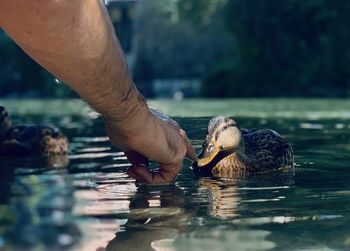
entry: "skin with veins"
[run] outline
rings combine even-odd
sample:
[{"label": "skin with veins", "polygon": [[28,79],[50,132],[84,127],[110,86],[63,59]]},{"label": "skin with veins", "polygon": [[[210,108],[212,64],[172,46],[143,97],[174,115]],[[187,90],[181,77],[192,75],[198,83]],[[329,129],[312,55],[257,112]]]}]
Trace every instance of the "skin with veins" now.
[{"label": "skin with veins", "polygon": [[[116,37],[106,9],[100,0],[30,0],[12,0],[10,1],[0,1],[0,27],[30,56],[59,79],[71,87],[90,105],[105,118],[107,133],[113,143],[123,150],[133,166],[128,172],[137,182],[156,183],[166,183],[173,182],[182,167],[185,156],[193,160],[197,159],[195,151],[190,143],[186,134],[177,123],[170,119],[165,120],[157,114],[152,113],[145,101],[136,88],[130,76],[122,50]],[[159,165],[159,170],[155,172],[148,170],[148,163],[150,159],[156,161]]]}]

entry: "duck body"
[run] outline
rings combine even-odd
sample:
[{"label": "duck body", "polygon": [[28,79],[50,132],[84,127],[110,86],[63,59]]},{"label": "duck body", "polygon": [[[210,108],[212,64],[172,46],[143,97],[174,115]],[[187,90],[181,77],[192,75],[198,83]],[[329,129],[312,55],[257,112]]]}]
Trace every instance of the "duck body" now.
[{"label": "duck body", "polygon": [[68,153],[69,143],[67,137],[64,135],[56,128],[44,125],[13,125],[9,115],[5,109],[6,108],[0,106],[0,156],[6,157],[15,156],[43,156],[64,155]]},{"label": "duck body", "polygon": [[294,168],[294,157],[292,148],[285,139],[276,132],[270,129],[241,129],[233,118],[229,117],[218,116],[213,118],[209,123],[208,130],[208,134],[206,140],[203,144],[203,148],[198,157],[198,162],[194,163],[193,168],[196,174],[200,176],[242,176],[246,174],[267,172],[284,168]]}]

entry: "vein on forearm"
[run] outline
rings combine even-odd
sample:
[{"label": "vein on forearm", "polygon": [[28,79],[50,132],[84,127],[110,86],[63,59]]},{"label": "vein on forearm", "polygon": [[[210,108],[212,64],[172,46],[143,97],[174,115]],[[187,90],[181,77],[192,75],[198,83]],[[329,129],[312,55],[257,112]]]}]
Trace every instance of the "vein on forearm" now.
[{"label": "vein on forearm", "polygon": [[[0,3],[0,22],[3,27],[18,44],[39,63],[60,79],[68,84],[97,111],[107,118],[111,118],[122,121],[140,109],[139,104],[145,101],[140,101],[138,92],[129,74],[126,62],[110,21],[106,10],[98,0],[70,0],[62,1],[46,0],[39,1],[13,0]],[[27,20],[24,24],[22,20]]]}]

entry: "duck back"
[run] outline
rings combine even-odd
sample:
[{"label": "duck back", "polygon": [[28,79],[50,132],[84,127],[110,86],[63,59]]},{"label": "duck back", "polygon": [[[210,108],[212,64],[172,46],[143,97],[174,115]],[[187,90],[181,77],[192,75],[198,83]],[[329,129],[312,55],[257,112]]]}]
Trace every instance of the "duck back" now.
[{"label": "duck back", "polygon": [[242,131],[245,143],[245,154],[248,168],[248,172],[263,172],[283,168],[294,167],[294,156],[292,148],[283,137],[282,137],[276,132],[270,129],[265,129],[259,130],[255,129],[249,130],[246,129]]}]

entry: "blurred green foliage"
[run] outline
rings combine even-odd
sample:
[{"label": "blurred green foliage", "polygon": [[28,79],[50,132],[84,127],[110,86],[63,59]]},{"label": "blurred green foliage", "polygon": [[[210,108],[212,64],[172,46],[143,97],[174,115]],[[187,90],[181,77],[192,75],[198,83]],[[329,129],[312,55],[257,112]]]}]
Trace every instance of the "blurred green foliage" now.
[{"label": "blurred green foliage", "polygon": [[[173,78],[187,79],[194,78],[201,78],[207,75],[209,69],[212,69],[223,60],[227,60],[232,56],[233,50],[233,36],[225,27],[224,20],[222,16],[226,0],[214,0],[210,1],[192,0],[188,1],[176,0],[152,0],[148,1],[141,1],[139,8],[139,15],[136,21],[135,36],[137,47],[137,60],[134,69],[134,76],[137,84],[143,84],[149,88],[152,79]],[[148,93],[146,87],[144,93]]]},{"label": "blurred green foliage", "polygon": [[[126,51],[133,57],[132,67],[135,82],[146,96],[152,96],[152,88],[151,84],[154,79],[200,79],[202,83],[201,95],[207,97],[241,97],[252,96],[257,97],[266,96],[270,97],[285,96],[326,97],[350,97],[350,49],[348,45],[350,40],[350,2],[346,0],[268,0],[261,1],[249,0],[149,0],[138,2],[136,10],[131,11],[130,19],[133,23],[132,39]],[[23,53],[5,34],[0,32],[0,96],[21,96],[24,92],[26,96],[38,96],[61,97],[75,95],[67,86],[55,84],[54,78]],[[121,31],[123,26],[119,25]]]},{"label": "blurred green foliage", "polygon": [[135,75],[142,81],[144,76],[151,78],[194,78],[202,79],[202,95],[208,97],[241,97],[252,96],[256,97],[267,96],[274,97],[281,96],[348,97],[350,93],[350,48],[348,44],[350,40],[350,14],[350,2],[345,0],[266,0],[262,1],[248,0],[214,0],[210,1],[190,0],[147,1],[137,32],[139,41],[139,59]]},{"label": "blurred green foliage", "polygon": [[57,83],[52,75],[35,62],[18,47],[6,34],[0,30],[0,96],[11,97],[56,97],[71,97],[76,96],[66,85]]},{"label": "blurred green foliage", "polygon": [[228,2],[225,8],[225,22],[227,27],[236,39],[236,57],[232,60],[219,65],[212,74],[207,75],[202,93],[206,96],[264,96],[318,96],[345,97],[350,96],[350,49],[349,45],[350,37],[350,2],[345,0],[266,0],[262,1],[246,0],[233,0]]}]

